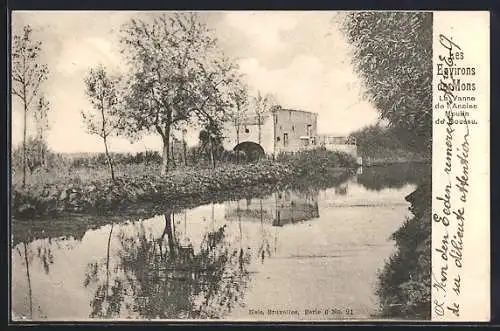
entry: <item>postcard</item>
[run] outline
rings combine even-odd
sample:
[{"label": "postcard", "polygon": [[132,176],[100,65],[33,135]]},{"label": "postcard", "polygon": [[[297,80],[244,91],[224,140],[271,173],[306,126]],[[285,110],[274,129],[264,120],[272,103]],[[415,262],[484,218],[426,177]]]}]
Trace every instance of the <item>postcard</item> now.
[{"label": "postcard", "polygon": [[397,321],[489,321],[490,315],[489,110],[490,106],[489,11],[13,11],[11,18],[11,224],[10,299],[11,323],[67,321],[239,321],[254,322],[327,321],[336,322]]}]

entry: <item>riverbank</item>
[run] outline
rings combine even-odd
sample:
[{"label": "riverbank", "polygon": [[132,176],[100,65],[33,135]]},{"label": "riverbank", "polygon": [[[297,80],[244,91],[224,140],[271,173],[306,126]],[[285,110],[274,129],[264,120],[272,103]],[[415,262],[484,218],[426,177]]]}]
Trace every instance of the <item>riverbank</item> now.
[{"label": "riverbank", "polygon": [[414,192],[405,198],[411,204],[410,210],[414,216],[407,219],[401,227],[393,234],[392,239],[396,241],[396,251],[387,262],[384,268],[379,275],[379,283],[376,292],[379,297],[382,317],[404,319],[429,319],[431,314],[431,244],[432,240],[431,233],[431,209],[432,187],[429,180],[424,183],[420,184]]},{"label": "riverbank", "polygon": [[420,163],[430,163],[431,159],[427,157],[419,155],[410,154],[402,156],[366,156],[362,157],[363,167],[384,166],[392,165],[397,164]]},{"label": "riverbank", "polygon": [[142,210],[148,214],[171,208],[211,202],[224,197],[230,192],[265,191],[281,188],[299,187],[304,183],[315,181],[326,184],[347,178],[355,165],[355,160],[338,153],[328,153],[309,151],[278,162],[266,161],[239,165],[235,164],[221,165],[215,169],[187,169],[173,172],[163,176],[148,173],[143,175],[123,176],[115,180],[105,179],[83,182],[63,181],[30,185],[23,189],[15,186],[12,191],[11,212],[14,218],[21,220],[27,220],[66,213],[109,215],[136,213]]},{"label": "riverbank", "polygon": [[359,153],[362,158],[363,163],[363,167],[382,166],[386,166],[395,164],[416,163],[430,163],[431,161],[430,157],[426,155],[420,153],[416,153],[401,149],[395,149],[379,148],[375,150],[368,150],[360,148]]}]

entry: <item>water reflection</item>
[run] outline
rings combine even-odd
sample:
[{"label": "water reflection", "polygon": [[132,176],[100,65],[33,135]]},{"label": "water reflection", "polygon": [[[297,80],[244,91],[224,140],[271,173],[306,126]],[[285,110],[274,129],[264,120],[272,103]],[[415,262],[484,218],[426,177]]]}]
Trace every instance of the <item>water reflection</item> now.
[{"label": "water reflection", "polygon": [[362,172],[357,175],[357,182],[370,190],[380,191],[387,188],[400,188],[408,184],[418,184],[423,179],[431,177],[431,168],[429,164],[419,163],[404,163],[402,164],[395,164],[384,166],[367,167],[362,169]]},{"label": "water reflection", "polygon": [[[114,279],[110,281],[110,238],[108,242],[106,263],[94,262],[90,264],[85,276],[84,287],[97,284],[91,304],[90,318],[106,318],[119,317],[122,312],[131,317],[151,319],[216,318],[231,310],[242,297],[249,278],[247,267],[250,261],[250,254],[248,250],[234,248],[226,238],[226,225],[205,234],[199,247],[195,250],[192,244],[183,244],[174,228],[173,214],[168,213],[164,215],[164,230],[158,238],[146,230],[142,222],[135,223],[133,231],[123,229],[117,234],[116,263],[113,270]],[[111,238],[113,227],[110,231]]]},{"label": "water reflection", "polygon": [[236,217],[246,222],[266,222],[270,223],[274,226],[283,226],[290,223],[315,219],[319,217],[318,198],[319,190],[315,189],[305,191],[297,191],[287,190],[276,192],[265,198],[253,199],[247,199],[244,201],[226,202],[226,218]]},{"label": "water reflection", "polygon": [[33,269],[41,269],[45,275],[49,275],[54,264],[54,260],[53,249],[70,251],[74,246],[74,242],[69,240],[67,241],[55,238],[49,238],[42,240],[34,240],[33,237],[31,242],[23,242],[14,247],[13,251],[19,258],[19,266],[21,267],[27,286],[27,292],[25,297],[27,310],[22,316],[26,318],[32,319],[35,313],[40,316],[45,316],[40,305],[34,305],[33,300],[33,283],[31,273],[32,275]]},{"label": "water reflection", "polygon": [[[205,205],[190,209],[171,211],[151,219],[115,222],[110,219],[68,219],[45,223],[18,222],[14,227],[13,272],[13,312],[31,319],[139,318],[144,319],[222,318],[232,316],[247,318],[247,310],[240,307],[258,307],[271,301],[278,305],[309,300],[312,306],[321,301],[326,305],[343,302],[368,314],[373,307],[373,280],[393,248],[386,238],[399,227],[407,212],[408,204],[403,198],[414,189],[413,185],[425,172],[425,167],[411,166],[397,171],[393,168],[364,168],[363,172],[336,186],[325,190],[311,185],[300,190],[284,190],[262,197],[249,196],[245,199]],[[353,276],[346,280],[346,273]]]}]

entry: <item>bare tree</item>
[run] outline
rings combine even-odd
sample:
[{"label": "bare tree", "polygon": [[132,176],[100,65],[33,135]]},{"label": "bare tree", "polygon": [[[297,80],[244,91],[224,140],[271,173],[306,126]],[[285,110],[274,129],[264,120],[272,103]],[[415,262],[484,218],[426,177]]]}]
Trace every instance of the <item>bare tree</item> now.
[{"label": "bare tree", "polygon": [[27,125],[27,118],[30,106],[38,93],[42,82],[47,79],[48,73],[48,69],[47,65],[39,63],[39,58],[41,51],[42,42],[37,40],[33,40],[32,35],[32,28],[28,25],[24,26],[22,34],[18,35],[14,35],[12,47],[12,94],[19,98],[23,106],[23,173],[22,186],[25,187],[26,181],[27,158],[26,151]]},{"label": "bare tree", "polygon": [[217,42],[211,30],[200,21],[196,13],[172,13],[153,16],[150,21],[132,19],[122,27],[122,40],[123,50],[131,69],[131,73],[125,97],[123,111],[121,115],[123,129],[133,136],[142,131],[156,132],[161,136],[163,144],[161,174],[165,174],[169,167],[169,142],[172,129],[181,129],[185,125],[195,121],[203,127],[206,123],[218,122],[222,120],[229,104],[226,88],[234,79],[235,66],[228,60],[217,46]]},{"label": "bare tree", "polygon": [[113,161],[109,153],[108,142],[108,137],[116,132],[117,125],[116,116],[116,109],[118,104],[118,100],[116,88],[116,79],[109,77],[104,66],[100,65],[90,69],[84,80],[86,89],[85,91],[88,98],[92,104],[93,110],[82,111],[81,115],[87,127],[89,133],[97,135],[103,139],[107,161],[112,180],[115,180]]}]

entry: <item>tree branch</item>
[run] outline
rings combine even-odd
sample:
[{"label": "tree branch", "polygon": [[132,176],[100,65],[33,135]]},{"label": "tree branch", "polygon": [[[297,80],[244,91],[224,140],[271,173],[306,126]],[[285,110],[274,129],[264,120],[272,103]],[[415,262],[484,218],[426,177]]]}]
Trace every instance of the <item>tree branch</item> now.
[{"label": "tree branch", "polygon": [[12,93],[17,96],[24,102],[24,99],[22,93],[21,93],[13,87],[12,88]]},{"label": "tree branch", "polygon": [[24,84],[24,81],[22,77],[19,73],[12,73],[12,77],[13,81],[17,82],[21,84]]}]

